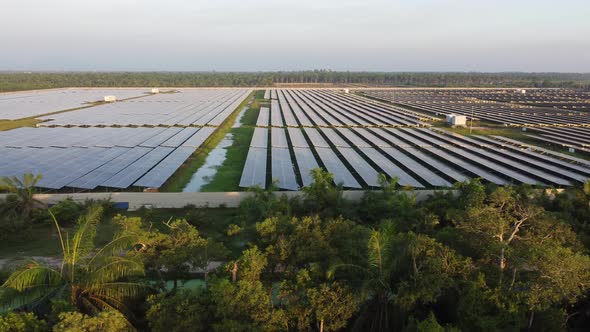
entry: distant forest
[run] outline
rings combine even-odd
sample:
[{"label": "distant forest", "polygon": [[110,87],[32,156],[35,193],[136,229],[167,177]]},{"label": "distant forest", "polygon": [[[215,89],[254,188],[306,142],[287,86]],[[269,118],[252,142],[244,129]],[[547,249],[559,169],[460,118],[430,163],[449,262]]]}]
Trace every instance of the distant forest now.
[{"label": "distant forest", "polygon": [[354,72],[341,72],[325,70],[314,70],[312,71],[266,72],[31,72],[0,72],[0,92],[35,89],[70,87],[213,87],[238,86],[248,87],[296,84],[316,84],[342,86],[422,87],[557,87],[590,90],[590,73],[434,73],[422,72],[418,73]]}]

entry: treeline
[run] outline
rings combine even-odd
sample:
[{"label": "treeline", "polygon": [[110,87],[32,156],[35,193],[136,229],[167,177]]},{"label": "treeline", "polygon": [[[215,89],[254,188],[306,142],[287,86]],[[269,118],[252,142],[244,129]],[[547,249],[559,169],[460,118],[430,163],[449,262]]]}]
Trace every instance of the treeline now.
[{"label": "treeline", "polygon": [[354,85],[408,87],[557,87],[583,89],[590,89],[590,74],[566,73],[430,73],[344,72],[322,70],[307,71],[275,72],[57,72],[34,72],[30,73],[16,72],[8,72],[0,73],[0,92],[37,89],[72,87],[220,87],[238,86],[243,87],[270,86],[277,84],[313,84]]},{"label": "treeline", "polygon": [[[358,204],[343,198],[342,187],[333,185],[333,176],[317,168],[313,172],[314,184],[304,189],[304,197],[291,199],[274,191],[254,190],[254,195],[242,202],[237,216],[222,237],[206,237],[198,231],[199,210],[195,209],[184,219],[156,221],[148,210],[137,216],[117,216],[114,221],[119,227],[114,239],[101,248],[95,247],[96,230],[108,204],[79,206],[80,216],[75,224],[54,238],[63,245],[63,263],[58,268],[31,262],[12,273],[0,289],[0,331],[167,331],[405,331],[409,332],[494,331],[588,331],[590,327],[590,227],[590,183],[561,193],[535,190],[528,186],[500,187],[482,184],[477,180],[456,184],[454,192],[440,192],[419,203],[412,192],[396,191],[397,182],[381,178],[382,190],[366,192]],[[15,216],[30,213],[27,194],[15,189]],[[196,270],[204,284],[191,290],[180,288],[181,281],[193,277]],[[52,208],[56,219],[68,220],[66,206],[78,204],[71,201]],[[232,242],[244,243],[241,252],[232,252],[225,247]]]}]

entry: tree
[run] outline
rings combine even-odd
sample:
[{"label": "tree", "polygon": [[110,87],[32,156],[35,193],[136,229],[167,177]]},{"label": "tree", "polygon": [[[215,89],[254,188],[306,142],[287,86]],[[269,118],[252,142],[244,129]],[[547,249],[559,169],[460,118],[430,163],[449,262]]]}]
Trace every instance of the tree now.
[{"label": "tree", "polygon": [[215,259],[223,259],[227,253],[227,249],[220,243],[201,237],[197,229],[182,219],[163,223],[170,232],[165,233],[153,228],[145,226],[140,218],[117,216],[116,221],[123,229],[122,234],[126,234],[135,241],[133,244],[134,250],[130,252],[129,256],[140,259],[149,270],[154,271],[160,280],[162,290],[166,291],[165,283],[168,279],[173,281],[173,292],[177,289],[179,280],[187,277],[199,270],[207,276],[209,264]]},{"label": "tree", "polygon": [[74,235],[70,238],[68,234],[63,235],[57,220],[53,219],[58,233],[63,255],[62,263],[59,269],[32,261],[24,267],[11,274],[2,287],[13,292],[2,299],[8,308],[18,308],[28,305],[34,306],[55,298],[63,298],[83,313],[96,314],[102,310],[117,310],[128,313],[125,301],[139,295],[145,286],[139,283],[124,280],[144,275],[143,264],[134,259],[120,255],[123,250],[128,249],[133,242],[133,237],[129,235],[119,235],[99,250],[94,245],[97,227],[102,217],[103,209],[99,206],[92,206],[86,215],[81,216],[78,220]]},{"label": "tree", "polygon": [[43,205],[43,203],[34,198],[36,184],[43,178],[40,174],[36,175],[29,173],[25,173],[21,180],[18,176],[0,178],[0,188],[3,188],[13,195],[6,200],[7,207],[20,214],[26,220],[30,220],[35,209],[36,208]]},{"label": "tree", "polygon": [[547,310],[553,305],[570,303],[583,294],[590,286],[590,257],[582,252],[582,246],[569,225],[546,213],[538,203],[538,195],[525,186],[498,188],[488,194],[481,206],[468,208],[458,220],[458,229],[469,242],[480,269],[484,272],[486,285],[494,290],[498,306],[518,311],[529,316],[528,323],[529,328],[533,325],[535,313]]},{"label": "tree", "polygon": [[332,174],[320,168],[316,168],[309,171],[313,179],[312,185],[302,188],[304,195],[304,204],[308,210],[323,217],[334,217],[340,214],[342,214],[346,201],[343,197],[343,188],[341,183],[337,184],[334,183],[334,179]]},{"label": "tree", "polygon": [[357,303],[351,291],[346,287],[336,282],[329,284],[323,283],[318,287],[307,290],[307,295],[316,320],[319,322],[319,331],[336,331],[346,327],[348,321],[356,311]]},{"label": "tree", "polygon": [[393,239],[395,235],[395,230],[392,223],[384,223],[380,230],[373,230],[368,240],[367,245],[368,249],[366,259],[363,265],[351,264],[338,264],[332,267],[329,273],[329,277],[334,277],[339,270],[360,270],[363,274],[362,284],[360,290],[359,299],[368,299],[359,316],[360,321],[356,324],[363,326],[366,330],[375,331],[387,331],[391,329],[391,306],[394,295],[394,290],[392,286],[392,281],[394,277],[394,257],[392,249]]},{"label": "tree", "polygon": [[5,315],[0,315],[0,332],[44,332],[49,330],[47,323],[43,320],[39,319],[32,313],[20,313],[10,312]]},{"label": "tree", "polygon": [[105,310],[93,316],[89,316],[78,312],[64,312],[59,315],[60,321],[53,327],[53,331],[58,332],[112,332],[110,331],[131,332],[136,331],[134,327],[129,324],[125,317],[116,311]]},{"label": "tree", "polygon": [[216,280],[211,283],[210,290],[216,306],[216,322],[212,327],[217,331],[247,331],[256,330],[273,331],[286,329],[287,323],[284,311],[274,307],[272,295],[272,287],[265,287],[261,280],[261,275],[267,264],[267,258],[256,246],[245,251],[239,261],[233,264],[232,272],[236,277],[232,277],[232,282],[226,279]]},{"label": "tree", "polygon": [[196,331],[209,331],[213,322],[214,306],[210,293],[205,290],[196,290],[194,291],[182,291],[171,295],[165,294],[152,295],[148,297],[149,308],[146,315],[151,330],[155,332],[173,332]]}]

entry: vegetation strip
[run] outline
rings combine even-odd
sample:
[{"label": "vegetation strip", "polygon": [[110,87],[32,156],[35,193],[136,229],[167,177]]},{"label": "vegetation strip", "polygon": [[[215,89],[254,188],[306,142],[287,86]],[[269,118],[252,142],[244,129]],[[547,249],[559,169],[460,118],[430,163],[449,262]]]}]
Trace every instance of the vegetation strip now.
[{"label": "vegetation strip", "polygon": [[244,100],[231,115],[226,118],[225,120],[212,134],[174,174],[160,189],[160,191],[167,192],[181,192],[190,181],[193,175],[198,169],[204,165],[208,155],[214,149],[228,133],[232,131],[232,127],[242,109],[248,105],[251,101],[252,97],[256,93],[254,92],[246,98]]}]

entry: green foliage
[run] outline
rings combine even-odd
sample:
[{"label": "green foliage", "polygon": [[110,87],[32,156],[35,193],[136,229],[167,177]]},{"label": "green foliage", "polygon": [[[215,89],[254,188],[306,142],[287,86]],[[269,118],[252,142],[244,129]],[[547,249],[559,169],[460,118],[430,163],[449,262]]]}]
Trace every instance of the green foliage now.
[{"label": "green foliage", "polygon": [[311,175],[313,179],[313,183],[309,186],[302,188],[304,195],[304,206],[306,210],[324,217],[334,217],[342,214],[347,205],[346,201],[343,197],[343,189],[341,183],[337,184],[334,183],[334,179],[332,174],[320,168],[311,169]]},{"label": "green foliage", "polygon": [[121,251],[129,247],[134,239],[128,235],[119,235],[106,245],[99,249],[94,247],[97,226],[101,219],[103,211],[102,206],[92,206],[87,213],[78,219],[76,228],[72,237],[67,234],[63,235],[58,223],[54,218],[63,254],[63,259],[59,269],[33,261],[11,274],[2,287],[10,294],[1,298],[3,307],[7,309],[36,306],[53,298],[62,298],[68,300],[70,304],[82,311],[94,314],[102,310],[118,310],[128,313],[125,301],[135,297],[140,294],[144,286],[138,283],[121,280],[143,275],[143,265],[135,260],[118,255]]},{"label": "green foliage", "polygon": [[240,213],[240,218],[244,224],[249,224],[268,218],[281,215],[284,216],[288,216],[292,215],[292,206],[297,203],[290,200],[284,195],[279,196],[276,192],[277,187],[274,184],[264,189],[257,187],[252,188],[248,190],[252,195],[242,200],[239,207]]},{"label": "green foliage", "polygon": [[387,86],[440,87],[546,87],[588,88],[590,83],[590,75],[582,73],[464,73],[451,72],[447,73],[409,72],[342,72],[327,70],[310,70],[306,71],[260,72],[92,72],[28,73],[12,72],[0,73],[0,92],[34,89],[42,89],[77,86],[92,87],[144,87],[148,86],[171,87],[254,86],[271,86],[276,83],[343,84],[353,84]]},{"label": "green foliage", "polygon": [[327,331],[336,331],[345,327],[349,319],[356,313],[357,307],[356,300],[351,292],[344,286],[338,283],[322,284],[318,287],[307,290],[307,295],[309,298],[309,303],[320,326],[320,330]]},{"label": "green foliage", "polygon": [[[306,193],[302,203],[270,191],[256,189],[237,211],[208,220],[210,211],[193,208],[177,211],[148,210],[114,218],[120,229],[112,243],[100,250],[93,246],[102,210],[98,207],[84,207],[86,213],[69,233],[57,228],[64,255],[63,267],[55,269],[34,262],[12,274],[0,292],[0,297],[23,310],[31,310],[24,303],[35,305],[40,317],[52,324],[75,329],[87,325],[93,328],[126,328],[118,318],[103,317],[108,306],[100,307],[95,302],[100,299],[112,307],[120,308],[110,301],[118,294],[120,304],[136,308],[137,322],[145,322],[152,330],[257,331],[458,331],[554,331],[568,329],[587,330],[590,321],[586,315],[590,288],[590,259],[587,242],[590,193],[587,185],[548,195],[527,186],[488,187],[476,180],[455,185],[458,191],[438,193],[420,203],[411,191],[398,191],[396,182],[382,178],[382,190],[365,193],[361,203],[345,202],[340,187],[334,184],[330,175],[318,170],[314,175],[317,181]],[[159,293],[149,295],[145,312],[129,300],[141,300],[137,280],[142,265],[148,269],[148,278],[160,283]],[[177,281],[204,275],[206,286],[190,292],[164,287],[165,281]],[[215,240],[230,237],[229,242],[242,242],[238,252],[230,253]],[[39,304],[54,296],[51,312]],[[104,283],[117,284],[117,291],[107,293]],[[222,263],[223,269],[207,270],[211,262]],[[67,202],[58,209],[64,217],[69,211]]]},{"label": "green foliage", "polygon": [[20,313],[10,312],[5,315],[0,315],[0,332],[42,332],[49,331],[49,327],[45,321],[37,318],[33,313]]},{"label": "green foliage", "polygon": [[35,186],[42,178],[41,174],[35,175],[30,173],[26,173],[20,178],[16,176],[10,177],[4,177],[0,178],[0,190],[2,190],[12,194],[10,198],[3,204],[4,209],[3,213],[12,212],[18,214],[26,221],[30,221],[36,208],[37,208],[43,205],[41,202],[34,198],[34,194],[36,193]]},{"label": "green foliage", "polygon": [[210,262],[215,259],[223,259],[227,254],[227,249],[220,243],[201,237],[197,229],[185,220],[177,220],[164,222],[168,232],[162,232],[148,224],[143,222],[141,218],[118,216],[115,221],[123,228],[122,235],[134,240],[133,241],[134,250],[127,255],[132,258],[141,260],[147,269],[153,272],[158,276],[161,288],[165,290],[165,280],[172,280],[174,284],[173,292],[177,287],[178,280],[190,277],[193,270],[200,269],[206,273]]},{"label": "green foliage", "polygon": [[241,232],[242,231],[241,227],[235,224],[230,224],[228,227],[227,232],[227,236],[232,236],[239,235]]},{"label": "green foliage", "polygon": [[151,331],[158,332],[173,332],[196,331],[208,331],[213,321],[213,305],[211,296],[207,291],[200,290],[196,291],[184,291],[171,295],[160,294],[148,297],[149,308],[146,315]]},{"label": "green foliage", "polygon": [[52,212],[56,219],[60,220],[62,225],[70,225],[75,224],[79,216],[83,213],[85,209],[83,205],[76,202],[70,198],[66,198],[50,208],[51,213]]},{"label": "green foliage", "polygon": [[136,331],[128,322],[123,315],[115,311],[110,311],[103,311],[94,316],[90,316],[77,312],[65,312],[59,315],[60,320],[53,328],[54,331],[67,332],[109,332],[113,331],[130,332]]}]

